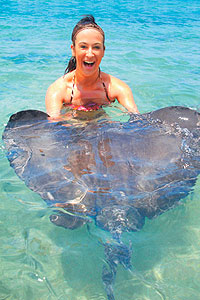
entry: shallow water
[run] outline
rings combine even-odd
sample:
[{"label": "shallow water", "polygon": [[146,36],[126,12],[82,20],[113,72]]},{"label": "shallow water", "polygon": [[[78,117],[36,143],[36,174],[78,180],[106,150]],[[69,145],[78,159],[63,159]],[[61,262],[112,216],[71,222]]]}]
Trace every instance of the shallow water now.
[{"label": "shallow water", "polygon": [[[182,105],[199,110],[200,71],[199,66],[200,8],[199,1],[154,1],[109,1],[109,3],[101,1],[80,1],[62,2],[54,0],[46,2],[25,0],[23,1],[1,1],[0,37],[1,41],[0,64],[1,69],[0,78],[1,82],[0,97],[1,133],[11,114],[24,109],[36,109],[45,110],[44,99],[47,87],[58,77],[63,74],[67,60],[70,56],[70,37],[73,27],[82,14],[93,13],[106,34],[106,52],[101,69],[126,81],[131,87],[140,112],[145,112],[169,105]],[[54,226],[49,220],[51,211],[40,197],[28,189],[18,178],[10,167],[5,155],[4,145],[1,141],[0,188],[1,198],[0,207],[1,237],[0,260],[1,269],[0,288],[0,299],[42,299],[68,299],[73,300],[106,299],[101,277],[102,267],[104,258],[103,247],[99,241],[109,239],[109,234],[91,224],[89,231],[86,226],[73,231]],[[131,273],[119,266],[115,287],[116,300],[125,299],[129,300],[150,299],[197,300],[200,296],[200,227],[199,212],[200,178],[192,194],[183,201],[181,205],[153,220],[147,220],[142,232],[124,234],[123,240],[127,243],[131,240],[133,247],[132,263],[134,267]],[[110,108],[105,109],[112,119],[125,120],[129,117],[115,104]]]}]

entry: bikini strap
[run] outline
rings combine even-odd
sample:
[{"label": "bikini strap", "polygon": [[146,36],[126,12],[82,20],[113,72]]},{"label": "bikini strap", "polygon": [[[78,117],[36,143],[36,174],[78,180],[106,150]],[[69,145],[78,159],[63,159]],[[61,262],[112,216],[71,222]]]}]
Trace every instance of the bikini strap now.
[{"label": "bikini strap", "polygon": [[99,77],[102,83],[106,96],[109,102],[110,105],[111,102],[108,96],[108,92],[105,84],[101,76],[101,71],[99,67]]},{"label": "bikini strap", "polygon": [[75,73],[72,80],[72,85],[71,96],[70,103],[72,103],[74,97],[74,93],[75,79]]}]

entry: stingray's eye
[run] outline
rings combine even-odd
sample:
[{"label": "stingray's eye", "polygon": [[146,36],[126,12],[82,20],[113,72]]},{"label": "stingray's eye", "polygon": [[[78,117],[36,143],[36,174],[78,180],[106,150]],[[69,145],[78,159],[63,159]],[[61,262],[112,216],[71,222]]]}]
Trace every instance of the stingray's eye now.
[{"label": "stingray's eye", "polygon": [[50,219],[51,219],[52,222],[54,222],[58,220],[59,218],[59,216],[57,215],[51,215]]}]

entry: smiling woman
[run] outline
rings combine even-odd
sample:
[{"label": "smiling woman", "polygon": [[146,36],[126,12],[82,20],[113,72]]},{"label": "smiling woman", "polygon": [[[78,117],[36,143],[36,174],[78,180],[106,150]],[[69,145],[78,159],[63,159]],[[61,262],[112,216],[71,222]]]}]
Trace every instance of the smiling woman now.
[{"label": "smiling woman", "polygon": [[115,101],[115,99],[129,111],[135,113],[139,113],[136,105],[134,101],[131,89],[122,81],[106,73],[100,71],[100,64],[105,52],[105,36],[103,31],[99,25],[97,25],[93,16],[89,15],[81,19],[74,28],[72,35],[72,44],[71,46],[72,56],[65,71],[65,75],[58,79],[48,88],[46,96],[46,108],[49,115],[53,118],[59,117],[63,107],[68,107],[75,110],[80,110],[87,111],[96,110],[103,106]]}]

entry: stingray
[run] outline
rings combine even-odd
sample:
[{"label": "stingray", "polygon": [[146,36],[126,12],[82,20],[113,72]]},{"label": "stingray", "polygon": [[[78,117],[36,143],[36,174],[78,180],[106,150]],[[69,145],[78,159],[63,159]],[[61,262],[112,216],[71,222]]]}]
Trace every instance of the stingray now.
[{"label": "stingray", "polygon": [[132,247],[123,243],[121,239],[122,232],[140,231],[145,223],[146,218],[152,219],[174,207],[193,190],[195,183],[200,172],[200,114],[188,108],[178,106],[174,106],[157,110],[149,113],[138,115],[131,114],[128,122],[123,123],[109,120],[105,118],[101,121],[95,120],[74,124],[67,121],[52,122],[44,112],[33,110],[21,111],[11,116],[3,134],[3,138],[7,151],[7,156],[11,166],[19,177],[32,190],[41,196],[53,210],[50,220],[56,225],[71,229],[75,229],[94,220],[96,226],[110,232],[113,238],[111,243],[102,243],[105,250],[105,262],[103,266],[102,277],[108,300],[114,300],[113,286],[119,263],[127,269],[131,269],[131,261]]}]

